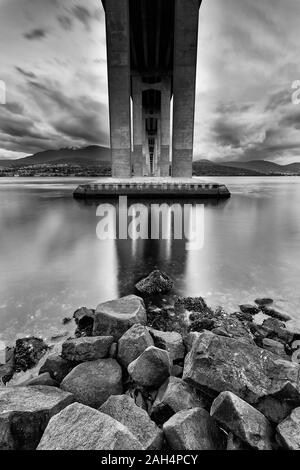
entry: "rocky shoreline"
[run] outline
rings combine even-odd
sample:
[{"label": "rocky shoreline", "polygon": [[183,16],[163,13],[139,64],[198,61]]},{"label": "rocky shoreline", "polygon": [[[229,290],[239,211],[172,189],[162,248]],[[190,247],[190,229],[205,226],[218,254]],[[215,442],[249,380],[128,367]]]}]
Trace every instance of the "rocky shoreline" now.
[{"label": "rocky shoreline", "polygon": [[[167,274],[154,270],[150,275],[136,284],[136,293],[122,298],[99,304],[95,310],[83,306],[74,313],[75,333],[53,349],[41,339],[32,337],[17,340],[13,348],[7,348],[5,364],[0,366],[0,449],[76,450],[300,450],[300,366],[297,361],[297,349],[300,344],[300,334],[288,329],[289,316],[276,308],[270,298],[257,299],[251,304],[241,305],[239,311],[229,314],[221,308],[214,310],[200,297],[174,297],[174,302],[162,305],[161,298],[172,289],[174,284]],[[257,322],[257,317],[262,314],[264,319]]]}]

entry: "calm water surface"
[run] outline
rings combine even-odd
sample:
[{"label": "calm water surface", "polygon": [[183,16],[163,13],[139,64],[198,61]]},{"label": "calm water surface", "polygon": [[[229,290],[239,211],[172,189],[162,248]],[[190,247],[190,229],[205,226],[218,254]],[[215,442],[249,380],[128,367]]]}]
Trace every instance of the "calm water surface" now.
[{"label": "calm water surface", "polygon": [[204,213],[205,229],[204,247],[198,251],[186,251],[184,240],[112,240],[100,241],[96,236],[96,227],[99,220],[96,216],[96,205],[73,201],[72,191],[78,184],[89,180],[54,178],[49,179],[27,178],[0,178],[0,338],[10,340],[18,336],[35,333],[48,337],[62,329],[61,321],[63,317],[72,315],[73,311],[80,306],[94,307],[100,302],[132,292],[135,281],[156,267],[162,269],[174,277],[178,294],[204,296],[212,306],[221,305],[233,312],[239,304],[252,301],[258,296],[272,296],[293,318],[293,326],[300,328],[300,295],[299,291],[300,259],[300,177],[271,177],[267,178],[227,177],[223,178],[204,178],[226,183],[233,194],[231,199],[218,204],[212,201],[206,204]]}]

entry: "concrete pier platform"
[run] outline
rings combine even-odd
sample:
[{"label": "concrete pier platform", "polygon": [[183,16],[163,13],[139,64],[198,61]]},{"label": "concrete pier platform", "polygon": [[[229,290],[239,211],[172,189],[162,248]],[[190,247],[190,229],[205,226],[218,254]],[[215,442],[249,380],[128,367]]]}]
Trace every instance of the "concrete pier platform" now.
[{"label": "concrete pier platform", "polygon": [[207,182],[194,178],[147,178],[130,178],[126,179],[106,178],[99,179],[93,183],[78,186],[73,194],[75,198],[79,199],[94,198],[117,197],[123,195],[135,198],[199,198],[230,198],[230,193],[225,185],[212,182]]}]

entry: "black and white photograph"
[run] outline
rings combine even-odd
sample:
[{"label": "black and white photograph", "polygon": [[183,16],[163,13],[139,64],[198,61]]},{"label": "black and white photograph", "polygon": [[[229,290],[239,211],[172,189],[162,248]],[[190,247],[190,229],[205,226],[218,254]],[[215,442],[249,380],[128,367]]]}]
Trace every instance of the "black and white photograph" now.
[{"label": "black and white photograph", "polygon": [[140,465],[201,466],[204,450],[228,457],[227,451],[269,451],[281,456],[300,449],[300,0],[0,0],[0,451],[26,452],[32,462],[64,452],[66,458],[85,450],[82,463],[98,465],[136,468]]}]

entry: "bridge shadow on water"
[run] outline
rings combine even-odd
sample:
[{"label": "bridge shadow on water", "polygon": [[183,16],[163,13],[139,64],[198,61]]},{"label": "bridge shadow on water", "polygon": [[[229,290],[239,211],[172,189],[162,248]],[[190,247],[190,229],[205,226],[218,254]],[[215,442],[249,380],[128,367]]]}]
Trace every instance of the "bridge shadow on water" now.
[{"label": "bridge shadow on water", "polygon": [[118,268],[118,289],[121,296],[133,291],[133,286],[136,281],[156,268],[164,270],[178,280],[183,279],[189,264],[195,253],[202,249],[204,244],[205,218],[207,211],[223,211],[229,200],[212,198],[204,199],[199,198],[153,199],[142,199],[126,198],[123,207],[119,198],[75,200],[77,205],[84,211],[94,210],[99,218],[98,242],[109,243],[108,249],[114,249]]}]

